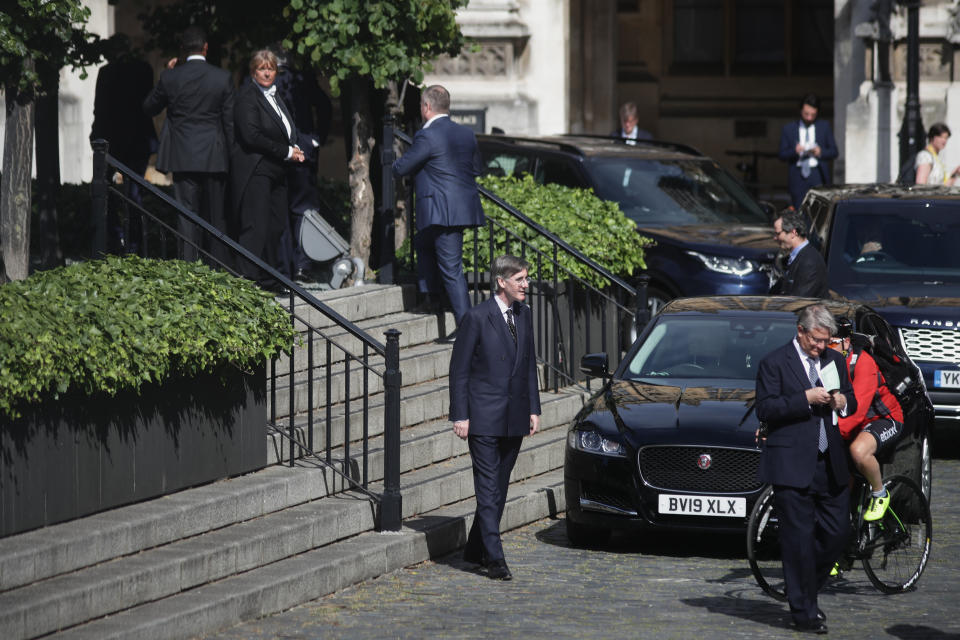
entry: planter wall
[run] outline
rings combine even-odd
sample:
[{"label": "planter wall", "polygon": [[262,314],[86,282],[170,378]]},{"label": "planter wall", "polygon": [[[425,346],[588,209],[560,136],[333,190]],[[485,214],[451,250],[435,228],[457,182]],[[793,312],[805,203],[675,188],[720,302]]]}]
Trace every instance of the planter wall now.
[{"label": "planter wall", "polygon": [[265,366],[250,374],[225,366],[219,372],[188,379],[176,379],[160,385],[144,385],[141,394],[126,391],[114,397],[73,394],[43,402],[0,430],[0,537],[92,514],[103,510],[171,493],[186,488],[266,467],[266,413]]}]

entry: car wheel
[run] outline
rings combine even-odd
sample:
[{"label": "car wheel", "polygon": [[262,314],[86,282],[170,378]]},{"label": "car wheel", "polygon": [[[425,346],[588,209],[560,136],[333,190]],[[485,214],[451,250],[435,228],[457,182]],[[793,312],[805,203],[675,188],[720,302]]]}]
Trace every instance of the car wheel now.
[{"label": "car wheel", "polygon": [[565,519],[566,525],[566,530],[568,539],[572,546],[579,547],[591,547],[601,545],[609,539],[611,533],[610,530],[577,523],[568,517]]}]

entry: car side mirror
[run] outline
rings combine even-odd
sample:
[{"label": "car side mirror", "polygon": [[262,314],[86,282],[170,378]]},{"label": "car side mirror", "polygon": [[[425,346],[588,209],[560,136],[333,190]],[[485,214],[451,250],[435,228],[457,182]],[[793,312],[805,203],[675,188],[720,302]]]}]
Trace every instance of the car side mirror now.
[{"label": "car side mirror", "polygon": [[586,354],[581,357],[580,366],[580,371],[585,374],[595,377],[608,378],[610,375],[608,371],[608,356],[606,352],[596,353]]}]

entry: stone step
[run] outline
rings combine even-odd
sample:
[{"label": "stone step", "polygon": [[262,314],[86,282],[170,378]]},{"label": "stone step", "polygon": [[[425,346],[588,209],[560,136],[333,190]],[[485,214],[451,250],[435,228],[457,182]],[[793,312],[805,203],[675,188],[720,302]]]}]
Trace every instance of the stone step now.
[{"label": "stone step", "polygon": [[[364,394],[364,373],[367,379],[367,396],[383,392],[383,380],[384,362],[381,356],[372,356],[368,362],[369,371],[359,362],[351,360],[348,376],[343,361],[332,366],[329,376],[325,367],[314,371],[312,383],[314,408],[322,407],[326,404],[328,383],[330,387],[330,399],[334,404],[343,402],[347,395],[346,390],[348,381],[351,400],[361,398]],[[401,383],[406,387],[433,380],[447,377],[452,345],[427,343],[413,346],[402,350],[400,356]],[[296,374],[294,378],[294,414],[308,411],[310,404],[309,390],[312,382],[305,371]],[[276,403],[278,417],[288,416],[290,411],[290,401],[289,375],[282,374],[277,368]]]},{"label": "stone step", "polygon": [[[88,640],[123,640],[137,638],[160,640],[184,639],[210,633],[246,620],[259,618],[323,596],[356,583],[448,553],[463,544],[476,504],[470,499],[443,508],[421,518],[415,518],[398,533],[366,533],[177,595],[143,605],[63,631],[58,637]],[[545,517],[554,516],[565,508],[562,472],[555,470],[511,486],[502,521],[502,530],[513,529]]]},{"label": "stone step", "polygon": [[[401,350],[401,360],[404,348],[427,343],[434,343],[437,339],[448,335],[455,325],[452,314],[447,313],[442,316],[412,312],[402,312],[369,319],[356,323],[359,328],[381,343],[386,343],[385,331],[395,329],[400,332],[398,343]],[[346,352],[355,358],[363,358],[363,345],[360,340],[339,327],[312,332],[313,346],[312,362],[315,367],[325,367],[327,362],[327,343],[330,343],[330,362],[335,365],[344,362]],[[300,338],[293,350],[294,373],[305,371],[311,360],[309,349],[308,334],[305,328],[298,325]],[[277,358],[276,370],[278,374],[289,375],[290,356],[283,355]],[[372,359],[380,356],[371,350],[368,355]]]},{"label": "stone step", "polygon": [[[5,630],[5,640],[31,638],[70,627],[86,621],[169,596],[298,555],[348,536],[357,535],[374,527],[374,506],[365,499],[351,501],[345,496],[306,503],[117,559],[0,594],[0,628]],[[473,497],[472,471],[469,456],[460,456],[443,465],[434,465],[402,476],[403,516],[408,517]],[[517,482],[552,471],[562,464],[564,433],[557,429],[525,440],[511,479]]]},{"label": "stone step", "polygon": [[[315,297],[346,319],[354,323],[372,318],[401,312],[408,307],[413,307],[413,289],[394,285],[371,284],[360,287],[351,287],[327,291],[309,290]],[[301,300],[296,300],[294,309],[296,316],[319,329],[332,327],[336,324],[324,314]],[[279,296],[275,299],[284,309],[289,309],[289,296]],[[381,337],[373,336],[381,341]]]},{"label": "stone step", "polygon": [[[453,434],[448,421],[441,419],[410,427],[401,432],[401,451],[400,469],[402,473],[421,468],[455,457],[468,455],[467,443]],[[558,394],[541,393],[542,412],[540,430],[542,434],[553,429],[561,429],[565,433],[572,417],[583,405],[584,395],[578,390],[566,390]],[[368,441],[369,464],[367,482],[375,482],[383,480],[383,436],[377,436]],[[355,464],[348,467],[353,469],[353,478],[358,481],[363,478],[363,460],[359,443],[353,443],[349,453]],[[338,447],[331,450],[331,458],[343,472],[344,448]],[[334,482],[344,482],[338,476]]]}]

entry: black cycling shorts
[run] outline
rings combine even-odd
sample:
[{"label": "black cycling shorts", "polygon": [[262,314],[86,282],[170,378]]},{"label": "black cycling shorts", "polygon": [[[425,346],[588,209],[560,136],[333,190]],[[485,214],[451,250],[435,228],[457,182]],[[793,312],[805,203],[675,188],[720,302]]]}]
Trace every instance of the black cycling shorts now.
[{"label": "black cycling shorts", "polygon": [[877,442],[877,454],[891,450],[895,444],[903,434],[903,423],[897,421],[889,418],[881,418],[864,426],[863,431],[868,432],[873,435]]}]

